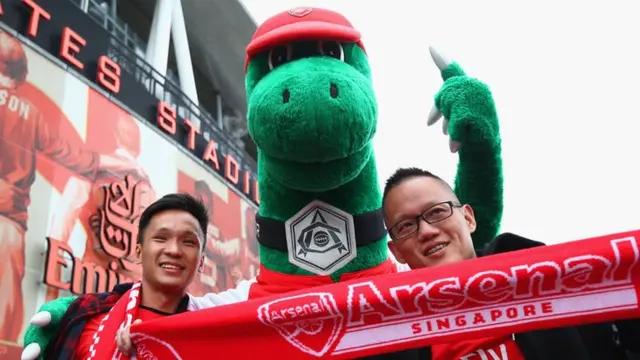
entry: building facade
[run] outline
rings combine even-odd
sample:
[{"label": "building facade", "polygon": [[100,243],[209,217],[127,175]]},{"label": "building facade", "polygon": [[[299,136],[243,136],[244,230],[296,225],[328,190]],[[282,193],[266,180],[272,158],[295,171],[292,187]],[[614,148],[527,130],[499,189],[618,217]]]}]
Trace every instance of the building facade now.
[{"label": "building facade", "polygon": [[189,290],[196,295],[232,288],[239,279],[254,277],[258,267],[254,220],[258,205],[255,147],[246,134],[243,74],[244,48],[256,26],[238,2],[222,0],[205,3],[197,0],[118,1],[76,0],[0,0],[0,264],[0,359],[19,359],[22,339],[29,317],[45,302],[61,296],[108,290],[118,283],[139,279],[140,269],[133,259],[139,215],[149,203],[170,192],[189,192],[205,200],[211,211],[205,269]]}]

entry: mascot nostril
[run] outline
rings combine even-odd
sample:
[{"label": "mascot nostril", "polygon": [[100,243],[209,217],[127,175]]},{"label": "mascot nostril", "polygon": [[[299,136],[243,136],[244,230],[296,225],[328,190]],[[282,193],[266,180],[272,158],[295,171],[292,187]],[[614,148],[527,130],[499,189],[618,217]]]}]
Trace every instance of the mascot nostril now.
[{"label": "mascot nostril", "polygon": [[285,89],[282,94],[283,103],[285,104],[289,102],[290,98],[290,93],[288,89]]},{"label": "mascot nostril", "polygon": [[338,87],[333,83],[331,83],[330,86],[330,93],[331,97],[335,99],[336,98],[338,97]]}]

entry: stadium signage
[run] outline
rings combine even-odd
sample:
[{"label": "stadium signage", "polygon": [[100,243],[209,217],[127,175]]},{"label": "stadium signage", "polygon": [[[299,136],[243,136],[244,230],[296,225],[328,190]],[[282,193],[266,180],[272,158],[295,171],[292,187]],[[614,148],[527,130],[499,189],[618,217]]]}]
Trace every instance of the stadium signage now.
[{"label": "stadium signage", "polygon": [[223,153],[228,147],[224,138],[216,139],[213,133],[209,139],[205,138],[189,119],[182,119],[177,113],[176,109],[164,101],[158,101],[131,76],[122,71],[121,64],[104,54],[109,42],[109,34],[72,3],[54,0],[0,0],[0,20],[16,30],[28,36],[36,43],[53,55],[63,60],[71,67],[121,101],[162,131],[224,178],[228,185],[235,188],[254,204],[259,205],[258,183],[254,170],[242,165],[230,152]]}]

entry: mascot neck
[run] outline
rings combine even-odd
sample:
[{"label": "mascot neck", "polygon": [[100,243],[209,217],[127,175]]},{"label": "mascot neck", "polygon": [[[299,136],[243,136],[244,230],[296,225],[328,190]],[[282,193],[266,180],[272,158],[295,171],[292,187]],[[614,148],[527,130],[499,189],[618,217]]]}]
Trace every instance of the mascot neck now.
[{"label": "mascot neck", "polygon": [[[319,201],[337,208],[349,214],[357,217],[363,214],[371,214],[381,208],[381,194],[377,174],[375,158],[371,155],[360,173],[352,180],[332,190],[320,192],[310,192],[291,189],[278,182],[269,175],[269,169],[261,167],[259,177],[260,207],[259,212],[261,218],[284,222],[293,217],[312,202]],[[356,248],[357,256],[352,260],[342,267],[329,273],[336,282],[342,274],[368,269],[376,266],[387,260],[388,256],[386,241],[386,235],[382,234],[369,240],[364,245],[357,243]],[[266,234],[259,222],[261,239],[260,250],[260,258],[261,264],[270,270],[288,274],[303,275],[313,275],[315,274],[290,262],[287,251],[278,250],[271,246],[267,247],[262,240]],[[286,249],[287,245],[286,237],[278,237],[279,247]],[[326,172],[333,171],[327,167]]]}]

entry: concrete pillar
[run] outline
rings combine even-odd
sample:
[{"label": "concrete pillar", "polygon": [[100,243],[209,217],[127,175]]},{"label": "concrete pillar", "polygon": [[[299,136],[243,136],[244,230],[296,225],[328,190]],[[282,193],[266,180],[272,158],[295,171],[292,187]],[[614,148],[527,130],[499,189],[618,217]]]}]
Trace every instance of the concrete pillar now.
[{"label": "concrete pillar", "polygon": [[89,4],[89,0],[81,0],[81,4],[80,6],[82,10],[86,13],[88,12]]},{"label": "concrete pillar", "polygon": [[216,115],[219,127],[222,129],[224,129],[223,113],[223,109],[222,98],[220,94],[217,94],[216,97],[217,104],[216,109],[217,107],[217,113]]},{"label": "concrete pillar", "polygon": [[175,0],[156,0],[156,4],[146,53],[146,61],[157,71],[164,76],[167,71],[167,63],[168,59],[171,30],[172,14],[174,8]]},{"label": "concrete pillar", "polygon": [[117,19],[117,0],[111,0],[110,2],[110,6],[111,16],[115,19]]},{"label": "concrete pillar", "polygon": [[190,99],[195,105],[199,106],[198,98],[189,45],[185,22],[182,7],[181,0],[174,0],[175,2],[173,10],[171,31],[174,45],[174,51],[176,58],[178,73],[181,89]]}]

